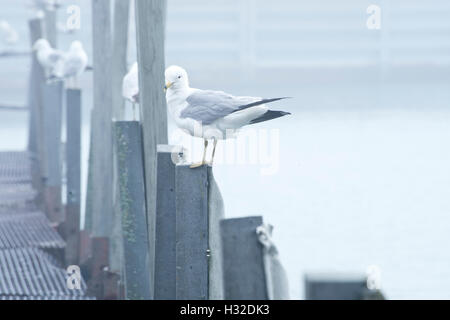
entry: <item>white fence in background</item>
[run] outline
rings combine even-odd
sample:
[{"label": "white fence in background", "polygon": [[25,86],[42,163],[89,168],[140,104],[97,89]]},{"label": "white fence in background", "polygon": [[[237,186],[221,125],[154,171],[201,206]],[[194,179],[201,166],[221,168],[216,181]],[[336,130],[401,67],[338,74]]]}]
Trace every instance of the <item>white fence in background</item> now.
[{"label": "white fence in background", "polygon": [[[450,65],[450,1],[444,0],[314,0],[168,0],[167,51],[169,61],[179,61],[187,64],[220,62],[224,65],[257,66],[340,66],[369,65],[381,63],[392,65],[427,64]],[[369,30],[366,26],[368,15],[365,11],[370,4],[381,6],[381,30]]]}]

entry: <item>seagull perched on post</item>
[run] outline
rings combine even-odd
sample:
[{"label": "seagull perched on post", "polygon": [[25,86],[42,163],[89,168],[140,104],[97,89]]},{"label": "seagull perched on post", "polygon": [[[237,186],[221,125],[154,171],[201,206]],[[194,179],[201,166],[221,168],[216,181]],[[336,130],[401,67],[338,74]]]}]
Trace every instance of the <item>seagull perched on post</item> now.
[{"label": "seagull perched on post", "polygon": [[0,21],[0,33],[2,37],[2,40],[8,45],[13,45],[17,43],[19,39],[19,36],[17,32],[7,21],[1,20]]},{"label": "seagull perched on post", "polygon": [[56,67],[54,68],[52,76],[49,80],[56,80],[73,79],[74,85],[76,88],[77,84],[77,78],[86,70],[88,62],[88,57],[80,41],[73,41],[71,44],[68,52],[64,54],[62,59],[58,61]]},{"label": "seagull perched on post", "polygon": [[289,112],[269,110],[266,104],[287,98],[280,98],[264,99],[256,97],[242,96],[234,96],[221,91],[202,90],[189,87],[189,81],[187,73],[184,69],[178,66],[171,66],[165,70],[166,85],[165,86],[167,103],[169,111],[172,115],[178,127],[187,131],[191,136],[204,138],[204,151],[201,163],[191,165],[191,169],[207,164],[206,159],[206,153],[209,140],[213,140],[213,150],[210,165],[213,163],[216,146],[219,139],[225,139],[230,138],[230,133],[234,133],[239,129],[244,126],[266,121],[281,117],[290,114]]},{"label": "seagull perched on post", "polygon": [[41,38],[36,41],[33,46],[33,51],[35,51],[37,59],[40,64],[49,75],[53,74],[54,71],[58,63],[64,58],[64,54],[62,51],[52,48],[49,42],[45,39]]},{"label": "seagull perched on post", "polygon": [[136,120],[135,109],[135,104],[139,102],[139,84],[138,69],[138,65],[136,61],[132,66],[130,70],[123,79],[122,86],[122,95],[125,99],[129,100],[132,104],[133,110],[133,120]]}]

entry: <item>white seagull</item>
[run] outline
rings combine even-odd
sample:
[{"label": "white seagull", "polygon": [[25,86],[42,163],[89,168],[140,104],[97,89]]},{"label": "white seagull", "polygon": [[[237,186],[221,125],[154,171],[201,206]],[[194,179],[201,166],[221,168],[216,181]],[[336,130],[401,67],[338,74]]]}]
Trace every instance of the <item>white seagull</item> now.
[{"label": "white seagull", "polygon": [[190,87],[187,72],[182,68],[178,66],[171,66],[165,70],[166,85],[165,86],[167,103],[169,111],[173,116],[177,126],[182,129],[187,131],[191,136],[204,138],[204,149],[202,162],[191,165],[191,169],[207,164],[205,160],[208,141],[212,139],[214,144],[210,166],[213,163],[215,151],[218,139],[226,139],[232,137],[237,130],[244,126],[274,119],[290,114],[289,112],[269,110],[265,104],[284,99],[280,98],[264,99],[256,97],[242,96],[234,96],[221,91],[201,90]]},{"label": "white seagull", "polygon": [[70,47],[68,52],[64,54],[63,58],[58,62],[53,72],[52,79],[60,80],[69,79],[67,80],[73,79],[76,88],[77,82],[77,77],[79,76],[86,70],[88,62],[88,57],[80,41],[73,41]]},{"label": "white seagull", "polygon": [[19,39],[19,36],[17,32],[7,21],[1,20],[0,21],[0,33],[2,36],[4,42],[8,45],[13,45],[17,43]]},{"label": "white seagull", "polygon": [[47,73],[51,75],[54,71],[58,64],[64,57],[64,53],[51,47],[50,43],[45,39],[41,38],[36,41],[33,46],[33,49],[36,53],[37,60]]},{"label": "white seagull", "polygon": [[135,104],[139,102],[139,84],[138,69],[138,65],[136,61],[132,66],[128,73],[124,76],[122,84],[122,96],[126,99],[132,103],[133,111],[133,119],[136,120],[135,109]]}]

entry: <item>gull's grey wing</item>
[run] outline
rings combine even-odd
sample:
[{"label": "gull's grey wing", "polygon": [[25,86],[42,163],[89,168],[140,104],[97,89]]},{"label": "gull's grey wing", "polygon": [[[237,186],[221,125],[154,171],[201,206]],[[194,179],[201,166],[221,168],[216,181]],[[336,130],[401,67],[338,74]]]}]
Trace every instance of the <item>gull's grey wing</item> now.
[{"label": "gull's grey wing", "polygon": [[191,94],[186,100],[188,105],[180,114],[181,118],[191,118],[207,125],[217,120],[237,111],[282,99],[285,98],[265,99],[244,96],[238,97],[219,91],[199,90]]},{"label": "gull's grey wing", "polygon": [[188,106],[181,112],[180,116],[183,118],[190,118],[202,122],[202,124],[210,124],[216,120],[226,116],[227,115],[232,113],[238,109],[239,104],[243,102],[238,102],[236,97],[219,91],[209,91],[198,90],[192,94],[186,99]]},{"label": "gull's grey wing", "polygon": [[64,58],[64,56],[63,52],[57,50],[53,50],[48,56],[48,58],[49,62],[53,64],[58,62],[60,60]]}]

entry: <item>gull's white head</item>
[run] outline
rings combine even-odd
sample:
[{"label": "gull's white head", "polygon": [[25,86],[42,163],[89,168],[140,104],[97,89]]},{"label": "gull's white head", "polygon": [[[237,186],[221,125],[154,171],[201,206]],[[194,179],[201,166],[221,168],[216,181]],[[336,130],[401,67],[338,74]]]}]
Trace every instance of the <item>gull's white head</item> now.
[{"label": "gull's white head", "polygon": [[167,68],[165,72],[165,80],[166,84],[165,86],[165,90],[175,90],[187,88],[189,87],[189,82],[187,73],[183,68],[174,65]]},{"label": "gull's white head", "polygon": [[34,43],[33,48],[34,51],[38,51],[51,48],[50,44],[47,40],[42,38],[43,39],[39,39]]},{"label": "gull's white head", "polygon": [[83,44],[79,41],[73,41],[70,46],[69,51],[71,52],[75,52],[84,50],[83,48]]}]

